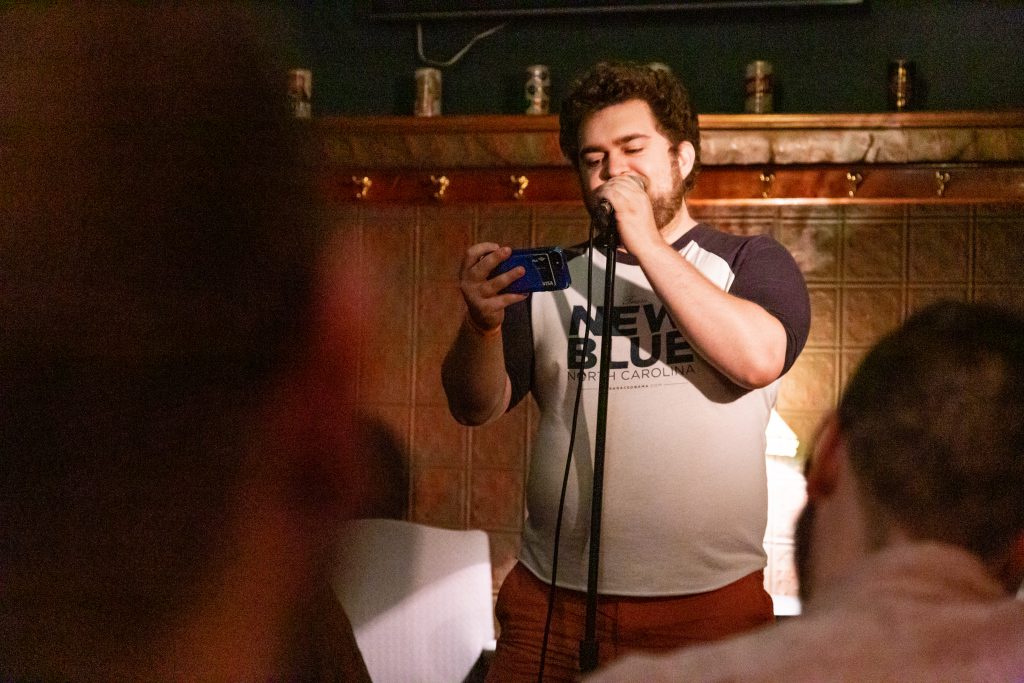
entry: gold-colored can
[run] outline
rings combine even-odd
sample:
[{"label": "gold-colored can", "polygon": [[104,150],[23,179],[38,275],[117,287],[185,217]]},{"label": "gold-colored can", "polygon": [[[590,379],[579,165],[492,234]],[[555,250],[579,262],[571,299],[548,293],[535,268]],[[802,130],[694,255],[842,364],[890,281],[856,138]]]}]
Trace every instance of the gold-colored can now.
[{"label": "gold-colored can", "polygon": [[437,116],[441,114],[442,74],[438,68],[424,67],[415,70],[416,96],[414,114],[421,117]]},{"label": "gold-colored can", "polygon": [[890,62],[888,68],[888,93],[889,109],[896,111],[904,111],[910,108],[912,102],[913,90],[914,68],[913,62],[905,59],[899,59]]},{"label": "gold-colored can", "polygon": [[524,90],[526,99],[529,105],[525,113],[529,115],[545,115],[549,113],[549,102],[550,74],[549,69],[546,65],[536,64],[527,67],[527,79]]},{"label": "gold-colored can", "polygon": [[763,60],[756,60],[747,64],[745,71],[745,98],[744,111],[748,113],[771,113],[773,109],[774,78],[772,64]]},{"label": "gold-colored can", "polygon": [[311,103],[312,81],[312,72],[307,69],[290,69],[288,76],[288,88],[287,92],[289,105],[294,118],[307,119],[312,117]]}]

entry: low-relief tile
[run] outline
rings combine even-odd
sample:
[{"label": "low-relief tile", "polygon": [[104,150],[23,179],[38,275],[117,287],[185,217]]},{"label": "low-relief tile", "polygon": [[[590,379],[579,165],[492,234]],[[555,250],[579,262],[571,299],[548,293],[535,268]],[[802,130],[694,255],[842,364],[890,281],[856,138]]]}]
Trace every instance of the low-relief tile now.
[{"label": "low-relief tile", "polygon": [[404,447],[409,436],[410,424],[410,414],[407,406],[387,404],[361,403],[359,414],[362,418],[374,422],[378,422],[402,441]]},{"label": "low-relief tile", "polygon": [[[363,247],[366,277],[377,286],[386,287],[412,282],[415,269],[414,257],[415,243],[415,213],[403,214],[398,215],[386,214],[384,216],[368,215],[363,231]],[[388,220],[402,220],[411,219],[408,223],[395,223]],[[381,222],[375,222],[378,217]]]},{"label": "low-relief tile", "polygon": [[479,209],[476,241],[481,242],[487,241],[515,247],[525,247],[531,245],[531,221],[532,215],[528,207],[523,206],[507,207],[497,207],[490,206]]},{"label": "low-relief tile", "polygon": [[556,245],[565,247],[585,242],[588,238],[590,218],[588,214],[581,204],[572,207],[558,206],[538,206],[534,209],[535,235],[535,241],[537,245]]},{"label": "low-relief tile", "polygon": [[815,286],[811,285],[808,289],[811,311],[811,323],[806,346],[835,346],[838,342],[838,312],[839,290],[835,287]]},{"label": "low-relief tile", "polygon": [[483,469],[473,469],[470,478],[470,525],[474,528],[501,530],[515,530],[521,528],[523,511],[523,473],[518,471]]},{"label": "low-relief tile", "polygon": [[919,310],[932,303],[943,300],[962,301],[968,301],[968,294],[966,286],[949,286],[945,287],[933,286],[931,287],[916,287],[908,288],[908,314]]},{"label": "low-relief tile", "polygon": [[893,223],[902,225],[906,218],[907,208],[902,205],[868,204],[849,204],[843,206],[841,212],[844,219],[848,222],[872,222]]},{"label": "low-relief tile", "polygon": [[466,251],[474,242],[474,230],[475,212],[466,208],[454,209],[445,208],[422,213],[420,225],[420,281],[443,280],[457,282],[462,262]]},{"label": "low-relief tile", "polygon": [[472,451],[472,461],[474,469],[489,468],[523,471],[526,458],[527,430],[527,408],[524,402],[498,420],[486,426],[474,428],[471,435]]},{"label": "low-relief tile", "polygon": [[456,422],[445,407],[425,406],[417,405],[414,410],[413,439],[413,452],[416,467],[438,467],[465,468],[468,461],[467,452],[467,428]]},{"label": "low-relief tile", "polygon": [[904,259],[902,225],[895,223],[871,223],[865,224],[848,222],[844,229],[843,260],[844,264],[843,269],[844,277],[848,280],[897,281],[902,280]]},{"label": "low-relief tile", "polygon": [[704,209],[700,220],[708,223],[720,231],[739,235],[771,234],[776,222],[777,210],[770,206],[716,206],[712,208]]},{"label": "low-relief tile", "polygon": [[361,311],[367,322],[367,335],[377,343],[386,344],[392,343],[399,344],[412,339],[412,323],[413,307],[416,303],[415,290],[411,282],[400,286],[386,287],[376,291],[377,303],[375,307]]},{"label": "low-relief tile", "polygon": [[842,346],[865,346],[874,344],[879,338],[899,325],[903,317],[902,291],[895,288],[885,288],[853,287],[849,286],[844,289],[842,312]]},{"label": "low-relief tile", "polygon": [[443,284],[424,284],[417,290],[417,343],[431,345],[440,344],[446,348],[452,342],[465,314],[466,307],[459,287],[453,283]]},{"label": "low-relief tile", "polygon": [[1001,221],[1018,222],[1024,214],[1024,204],[1020,203],[1004,202],[984,204],[977,205],[974,209],[979,222],[996,221]]},{"label": "low-relief tile", "polygon": [[798,221],[781,221],[775,231],[775,237],[791,254],[805,277],[809,281],[818,281],[835,282],[838,276],[838,234],[841,225],[837,222],[818,221],[805,223]]},{"label": "low-relief tile", "polygon": [[928,223],[941,222],[957,222],[965,224],[970,222],[974,209],[970,206],[955,204],[908,204],[905,209],[909,223],[920,222]]},{"label": "low-relief tile", "polygon": [[376,403],[407,404],[411,403],[412,356],[407,344],[399,345],[369,347],[363,350],[360,361],[359,372],[359,400],[363,402]]},{"label": "low-relief tile", "polygon": [[[376,306],[374,288],[368,287],[361,234],[359,229],[345,230],[333,232],[324,244],[321,256],[321,266],[324,271],[323,282],[332,284],[335,288],[325,294],[329,297],[345,297],[346,301],[338,303],[342,305],[351,305],[352,289],[356,290],[356,307]],[[353,289],[351,282],[357,283]]]},{"label": "low-relief tile", "polygon": [[806,225],[832,221],[840,221],[844,216],[843,208],[838,205],[791,204],[778,206],[778,217],[780,221],[790,223]]},{"label": "low-relief tile", "polygon": [[975,272],[975,281],[980,284],[999,283],[1019,283],[1024,269],[1024,217],[1018,217],[1017,222],[979,221],[976,231]]},{"label": "low-relief tile", "polygon": [[460,529],[465,527],[466,478],[464,471],[448,468],[427,467],[412,469],[412,508],[411,513],[412,521],[445,528]]},{"label": "low-relief tile", "polygon": [[320,219],[333,228],[339,228],[343,226],[357,227],[362,223],[364,212],[364,206],[356,203],[344,202],[325,202],[320,213]]},{"label": "low-relief tile", "polygon": [[1024,286],[979,286],[974,289],[974,301],[998,305],[1005,307],[1020,314],[1024,315]]},{"label": "low-relief tile", "polygon": [[778,404],[779,411],[824,410],[833,407],[835,403],[836,352],[829,350],[805,350],[799,357],[784,379],[779,391]]},{"label": "low-relief tile", "polygon": [[406,357],[411,359],[414,336],[412,328],[412,312],[411,307],[415,302],[411,299],[389,306],[384,303],[372,309],[365,309],[360,313],[364,316],[363,325],[363,357],[371,360],[385,355]]},{"label": "low-relief tile", "polygon": [[415,348],[416,360],[416,403],[445,403],[441,379],[441,365],[456,336],[464,314],[465,306],[460,292],[455,285],[438,285],[434,287],[421,287],[418,294],[419,302]]},{"label": "low-relief tile", "polygon": [[969,274],[969,227],[967,223],[941,223],[930,225],[924,225],[911,221],[909,228],[909,257],[908,274],[910,282],[966,282]]},{"label": "low-relief tile", "polygon": [[443,358],[443,352],[432,354],[428,351],[417,349],[415,376],[415,393],[412,401],[418,405],[446,406],[447,400],[441,380],[441,365]]}]

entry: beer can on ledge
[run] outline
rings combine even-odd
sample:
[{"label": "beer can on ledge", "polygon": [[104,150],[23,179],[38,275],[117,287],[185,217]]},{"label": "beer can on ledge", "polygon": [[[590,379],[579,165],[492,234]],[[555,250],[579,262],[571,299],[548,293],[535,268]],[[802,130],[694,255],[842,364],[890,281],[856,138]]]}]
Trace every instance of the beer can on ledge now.
[{"label": "beer can on ledge", "polygon": [[414,115],[422,117],[437,116],[441,114],[442,75],[439,69],[429,67],[417,68],[415,72],[416,90],[416,97]]},{"label": "beer can on ledge", "polygon": [[307,69],[290,69],[288,76],[288,100],[292,115],[296,118],[305,119],[311,118],[312,114],[311,105],[312,75],[311,71]]},{"label": "beer can on ledge", "polygon": [[774,80],[772,63],[762,60],[756,60],[747,64],[745,72],[745,91],[746,95],[744,109],[748,113],[771,113],[773,109],[773,102]]},{"label": "beer can on ledge", "polygon": [[525,96],[529,105],[525,113],[529,115],[544,115],[549,113],[549,102],[550,74],[547,65],[535,64],[527,67],[527,73],[528,77],[525,86]]},{"label": "beer can on ledge", "polygon": [[914,62],[904,59],[890,61],[888,68],[888,96],[890,110],[899,112],[909,109],[912,104],[914,72]]}]

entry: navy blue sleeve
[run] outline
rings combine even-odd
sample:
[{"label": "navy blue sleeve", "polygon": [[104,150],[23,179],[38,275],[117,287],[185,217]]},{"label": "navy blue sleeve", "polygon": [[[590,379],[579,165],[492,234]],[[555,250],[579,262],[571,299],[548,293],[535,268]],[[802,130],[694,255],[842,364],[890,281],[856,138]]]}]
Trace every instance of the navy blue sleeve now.
[{"label": "navy blue sleeve", "polygon": [[511,410],[530,390],[532,385],[534,360],[533,355],[534,351],[532,333],[531,303],[532,295],[523,301],[508,306],[505,310],[505,316],[502,326],[503,348],[506,371],[511,381],[512,393],[508,409]]},{"label": "navy blue sleeve", "polygon": [[810,302],[804,278],[791,254],[779,243],[764,234],[746,241],[737,255],[734,265],[735,278],[729,293],[759,304],[781,322],[787,335],[787,348],[783,374],[790,369],[806,343],[810,326]]}]

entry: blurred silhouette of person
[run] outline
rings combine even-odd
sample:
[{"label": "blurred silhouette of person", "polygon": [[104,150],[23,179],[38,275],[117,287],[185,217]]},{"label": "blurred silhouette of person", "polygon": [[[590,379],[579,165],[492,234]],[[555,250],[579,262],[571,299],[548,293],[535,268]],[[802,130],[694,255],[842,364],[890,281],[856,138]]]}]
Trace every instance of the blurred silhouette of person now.
[{"label": "blurred silhouette of person", "polygon": [[373,444],[362,443],[352,417],[352,337],[359,332],[353,274],[324,259],[331,235],[323,227],[307,157],[316,129],[292,120],[285,95],[290,51],[278,39],[285,23],[243,5],[104,3],[70,6],[17,4],[0,12],[0,217],[0,656],[0,678],[7,680],[261,680],[301,678],[369,680],[349,626],[326,581],[336,526],[361,509]]},{"label": "blurred silhouette of person", "polygon": [[352,514],[359,518],[378,518],[403,520],[408,518],[409,464],[409,453],[394,430],[380,417],[369,415],[360,415],[356,422],[359,442],[372,445],[373,457],[368,463],[366,492],[359,508]]},{"label": "blurred silhouette of person", "polygon": [[808,467],[808,503],[797,525],[797,563],[804,614],[781,624],[715,644],[654,658],[628,658],[587,680],[609,681],[1024,681],[1024,602],[1013,597],[1024,578],[1024,318],[982,304],[936,303],[914,315],[870,351],[846,388],[837,411],[823,422]]}]

